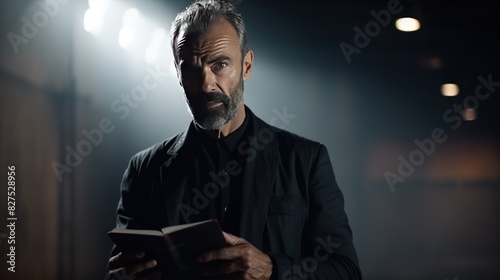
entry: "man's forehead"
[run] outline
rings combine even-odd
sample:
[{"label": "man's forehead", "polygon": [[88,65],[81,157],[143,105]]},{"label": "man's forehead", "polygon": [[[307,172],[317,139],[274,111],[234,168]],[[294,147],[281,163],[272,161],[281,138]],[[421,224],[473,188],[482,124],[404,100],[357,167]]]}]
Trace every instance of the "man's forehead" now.
[{"label": "man's forehead", "polygon": [[199,47],[201,43],[208,42],[214,42],[225,43],[230,45],[234,45],[239,47],[239,39],[236,30],[228,21],[224,20],[217,20],[210,24],[207,29],[203,32],[196,30],[190,30],[187,24],[182,24],[179,30],[179,35],[176,42],[176,47],[178,51],[186,51],[190,49]]}]

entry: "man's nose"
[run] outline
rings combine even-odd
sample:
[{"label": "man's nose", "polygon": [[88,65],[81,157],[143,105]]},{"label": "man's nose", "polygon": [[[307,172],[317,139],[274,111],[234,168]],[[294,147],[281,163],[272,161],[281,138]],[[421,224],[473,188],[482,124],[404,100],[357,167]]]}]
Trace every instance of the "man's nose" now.
[{"label": "man's nose", "polygon": [[204,67],[203,71],[202,80],[202,88],[204,92],[211,92],[216,91],[217,88],[216,83],[216,77],[215,75],[210,68],[211,67]]}]

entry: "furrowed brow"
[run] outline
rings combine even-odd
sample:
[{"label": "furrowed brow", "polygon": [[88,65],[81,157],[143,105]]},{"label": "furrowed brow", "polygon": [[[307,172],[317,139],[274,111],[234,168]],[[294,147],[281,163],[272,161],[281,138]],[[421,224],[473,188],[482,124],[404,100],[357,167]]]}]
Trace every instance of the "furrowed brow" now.
[{"label": "furrowed brow", "polygon": [[225,55],[219,55],[212,58],[208,59],[207,59],[206,63],[209,64],[211,64],[225,60],[231,61],[230,60],[232,59],[229,56]]}]

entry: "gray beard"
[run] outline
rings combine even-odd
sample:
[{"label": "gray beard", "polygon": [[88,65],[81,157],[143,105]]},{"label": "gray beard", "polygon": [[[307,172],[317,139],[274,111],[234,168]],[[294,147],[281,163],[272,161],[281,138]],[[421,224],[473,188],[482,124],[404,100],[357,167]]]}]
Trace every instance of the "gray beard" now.
[{"label": "gray beard", "polygon": [[207,114],[203,116],[193,117],[194,121],[197,125],[203,129],[208,130],[216,130],[220,128],[234,118],[239,107],[239,103],[230,102],[227,109],[224,104],[219,107],[225,107],[215,113]]},{"label": "gray beard", "polygon": [[[213,97],[208,97],[209,101],[212,99],[222,102],[221,106],[211,109],[206,109],[206,98],[196,101],[192,103],[187,100],[188,108],[192,116],[195,123],[196,124],[203,129],[208,130],[217,130],[234,118],[242,102],[243,92],[243,79],[241,78],[239,83],[235,89],[231,92],[229,97],[220,93],[212,93]],[[211,94],[203,93],[205,97]]]}]

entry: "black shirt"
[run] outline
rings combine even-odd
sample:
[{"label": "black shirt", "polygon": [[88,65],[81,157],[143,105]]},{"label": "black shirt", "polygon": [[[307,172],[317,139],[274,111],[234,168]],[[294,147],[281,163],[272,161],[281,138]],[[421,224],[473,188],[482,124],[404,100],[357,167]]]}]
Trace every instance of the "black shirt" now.
[{"label": "black shirt", "polygon": [[[237,147],[247,136],[247,129],[250,118],[246,117],[244,121],[240,127],[225,137],[221,138],[216,138],[209,135],[196,125],[194,126],[200,137],[200,141],[201,145],[199,158],[205,163],[209,176],[204,179],[206,181],[203,185],[213,182],[218,186],[218,190],[213,191],[214,194],[205,210],[205,218],[217,218],[223,230],[238,236],[240,227],[239,222],[240,207],[242,198],[241,188],[243,181],[243,172],[229,174],[226,169],[230,166],[232,170],[243,170],[245,161],[242,155],[237,152]],[[239,168],[233,168],[236,163]]]}]

